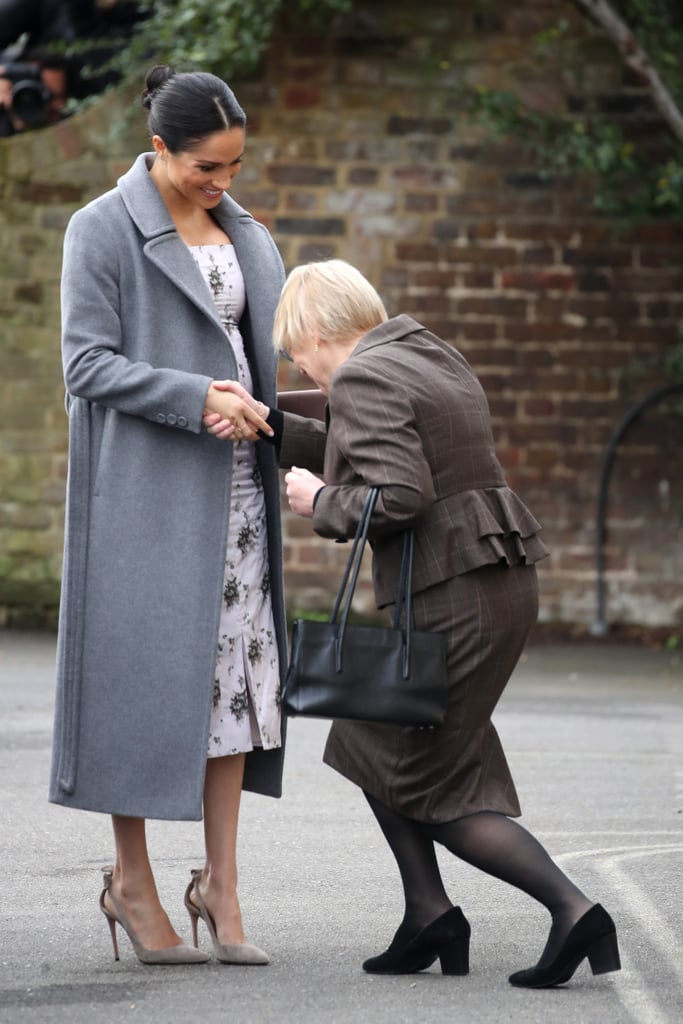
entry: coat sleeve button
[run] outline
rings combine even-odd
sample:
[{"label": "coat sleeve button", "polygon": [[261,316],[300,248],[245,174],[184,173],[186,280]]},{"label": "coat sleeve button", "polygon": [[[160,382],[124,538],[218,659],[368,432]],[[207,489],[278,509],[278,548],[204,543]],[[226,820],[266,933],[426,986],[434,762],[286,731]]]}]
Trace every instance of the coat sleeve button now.
[{"label": "coat sleeve button", "polygon": [[175,414],[168,414],[166,417],[166,422],[167,424],[172,426],[176,425],[177,421],[177,418]]},{"label": "coat sleeve button", "polygon": [[179,416],[177,419],[177,424],[178,426],[183,428],[188,426],[188,422],[187,418],[183,416]]},{"label": "coat sleeve button", "polygon": [[161,424],[165,424],[166,422],[166,417],[163,413],[160,413],[156,414],[156,421]]}]

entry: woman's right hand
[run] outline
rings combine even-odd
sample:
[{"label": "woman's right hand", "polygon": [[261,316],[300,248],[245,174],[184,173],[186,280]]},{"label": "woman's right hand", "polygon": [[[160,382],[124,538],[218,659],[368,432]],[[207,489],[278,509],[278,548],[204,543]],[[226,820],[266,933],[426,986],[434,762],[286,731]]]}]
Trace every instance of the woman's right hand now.
[{"label": "woman's right hand", "polygon": [[292,466],[290,471],[285,475],[286,491],[290,507],[295,514],[311,518],[315,507],[315,495],[325,486],[325,482],[306,469]]},{"label": "woman's right hand", "polygon": [[203,419],[204,425],[211,434],[221,440],[257,440],[259,431],[268,436],[273,436],[273,431],[259,411],[259,407],[267,416],[269,411],[262,403],[258,403],[237,381],[213,381],[208,389]]}]

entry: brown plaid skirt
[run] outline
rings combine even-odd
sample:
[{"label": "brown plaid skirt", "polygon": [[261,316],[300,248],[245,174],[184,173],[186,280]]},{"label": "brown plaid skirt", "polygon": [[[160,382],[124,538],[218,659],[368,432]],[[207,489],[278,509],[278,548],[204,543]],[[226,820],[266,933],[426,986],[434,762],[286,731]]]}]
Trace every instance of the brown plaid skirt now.
[{"label": "brown plaid skirt", "polygon": [[512,777],[497,733],[490,718],[517,663],[538,613],[538,587],[535,567],[522,565],[512,566],[487,566],[445,581],[413,596],[415,629],[443,632],[448,636],[449,701],[445,723],[434,730],[346,721],[333,722],[322,760],[350,780],[404,816],[420,821],[435,823],[449,821],[481,811],[493,811],[515,817],[521,813]]}]

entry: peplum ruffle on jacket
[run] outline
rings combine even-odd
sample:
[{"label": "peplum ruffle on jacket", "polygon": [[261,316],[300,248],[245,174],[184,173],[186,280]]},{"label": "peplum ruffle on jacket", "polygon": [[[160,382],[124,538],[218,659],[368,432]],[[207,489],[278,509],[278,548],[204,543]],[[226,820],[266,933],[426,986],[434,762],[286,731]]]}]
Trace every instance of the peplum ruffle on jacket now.
[{"label": "peplum ruffle on jacket", "polygon": [[[533,565],[550,554],[540,536],[541,526],[515,492],[504,485],[459,491],[437,500],[415,525],[415,552],[413,582],[414,594],[449,578],[472,571],[486,565]],[[402,535],[387,535],[374,538],[373,576],[378,606],[383,607],[394,600],[402,541]]]}]

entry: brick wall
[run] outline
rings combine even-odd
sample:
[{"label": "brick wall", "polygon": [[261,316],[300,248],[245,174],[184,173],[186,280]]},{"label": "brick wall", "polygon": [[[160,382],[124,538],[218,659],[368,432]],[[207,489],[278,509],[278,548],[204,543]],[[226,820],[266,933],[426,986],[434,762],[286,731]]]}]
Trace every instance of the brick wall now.
[{"label": "brick wall", "polygon": [[[678,339],[683,313],[681,257],[683,227],[662,222],[616,233],[592,211],[590,189],[579,180],[543,180],[516,143],[493,143],[465,119],[453,93],[457,83],[513,86],[543,109],[577,108],[589,89],[605,105],[630,119],[646,102],[607,44],[576,15],[560,62],[546,67],[530,58],[529,33],[573,12],[563,0],[523,0],[508,12],[492,2],[369,2],[325,42],[284,33],[273,46],[261,77],[235,88],[251,119],[246,160],[234,196],[271,228],[287,265],[336,255],[357,264],[380,290],[391,314],[407,311],[467,354],[489,394],[498,448],[510,480],[543,524],[552,555],[541,569],[541,620],[590,625],[595,613],[595,507],[602,458],[612,431],[631,405],[664,381],[664,354]],[[140,148],[140,133],[114,143],[100,140],[104,108],[102,104],[55,129],[2,143],[3,199],[0,215],[2,275],[2,381],[0,543],[0,603],[16,607],[16,580],[54,596],[58,563],[64,464],[64,430],[57,350],[57,282],[61,234],[70,210],[103,188]],[[680,579],[683,570],[682,417],[671,403],[651,408],[631,426],[618,450],[609,495],[606,555],[609,621],[680,629],[683,607]],[[286,515],[286,562],[292,608],[326,608],[346,550],[314,538],[309,524]],[[301,387],[301,377],[283,366],[281,387]],[[360,604],[368,610],[372,603],[366,574]]]}]

